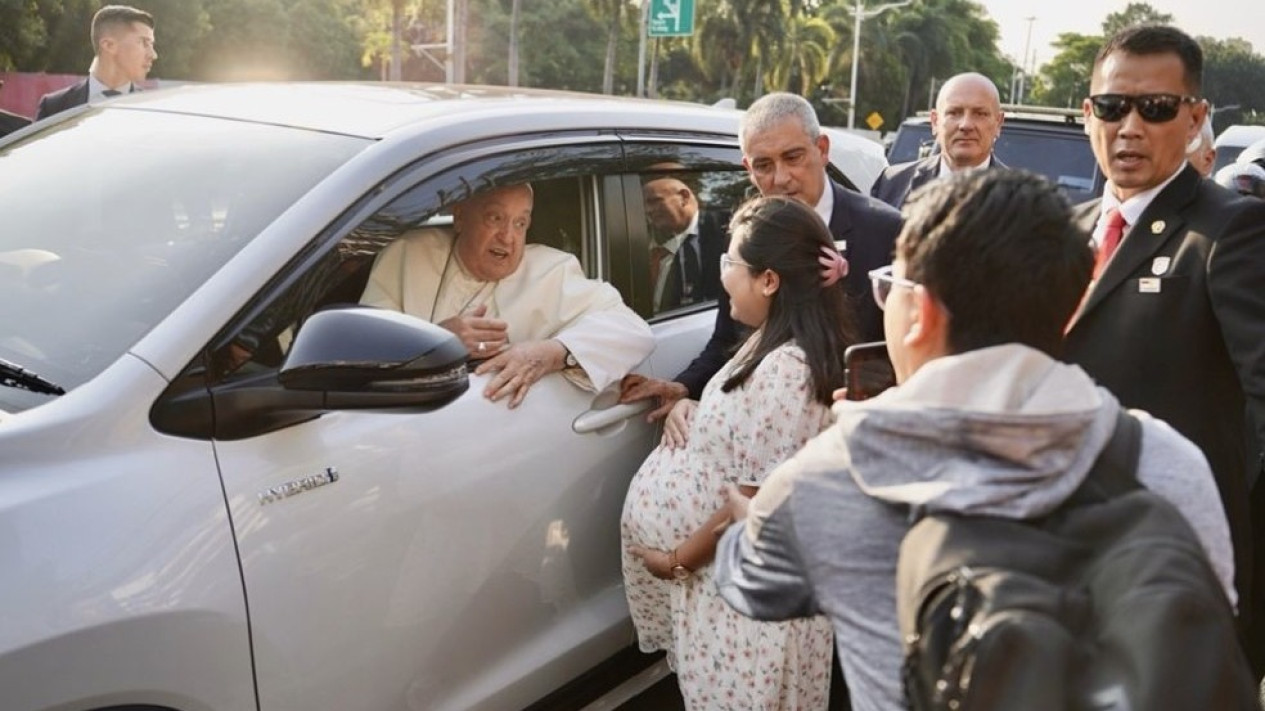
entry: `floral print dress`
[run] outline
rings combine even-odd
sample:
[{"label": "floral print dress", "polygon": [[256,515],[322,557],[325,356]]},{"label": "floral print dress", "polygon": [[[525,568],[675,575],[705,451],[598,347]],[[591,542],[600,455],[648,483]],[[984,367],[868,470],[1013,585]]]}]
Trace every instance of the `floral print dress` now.
[{"label": "floral print dress", "polygon": [[674,450],[659,445],[645,461],[631,482],[622,515],[623,571],[629,605],[643,652],[666,650],[669,665],[676,673],[687,708],[694,710],[767,709],[826,709],[828,697],[833,637],[828,618],[818,617],[775,623],[753,621],[730,608],[717,593],[710,564],[683,581],[664,581],[653,577],[627,549],[634,544],[671,551],[707,521],[723,505],[726,484],[759,486],[769,472],[832,422],[829,408],[813,400],[805,355],[796,345],[787,342],[767,355],[741,387],[725,394],[720,387],[754,346],[756,335],[707,384],[691,424],[686,447]]}]

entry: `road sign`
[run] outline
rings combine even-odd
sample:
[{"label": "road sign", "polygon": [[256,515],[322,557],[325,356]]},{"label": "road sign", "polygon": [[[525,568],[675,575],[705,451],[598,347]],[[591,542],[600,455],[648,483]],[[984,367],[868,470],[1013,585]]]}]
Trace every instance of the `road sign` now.
[{"label": "road sign", "polygon": [[650,4],[648,20],[648,36],[653,37],[680,36],[688,36],[694,33],[695,0],[650,0]]},{"label": "road sign", "polygon": [[877,112],[872,112],[866,119],[866,123],[870,128],[872,130],[878,130],[884,121],[881,115]]}]

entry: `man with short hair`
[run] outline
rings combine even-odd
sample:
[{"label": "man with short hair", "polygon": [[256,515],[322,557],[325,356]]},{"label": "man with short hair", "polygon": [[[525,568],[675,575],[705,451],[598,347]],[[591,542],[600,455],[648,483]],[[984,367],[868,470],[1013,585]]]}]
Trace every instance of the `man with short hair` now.
[{"label": "man with short hair", "polygon": [[1001,130],[1004,119],[998,90],[992,80],[980,73],[964,73],[953,76],[942,85],[930,117],[931,129],[939,149],[938,153],[921,160],[891,166],[885,170],[871,188],[871,195],[897,208],[901,207],[911,192],[934,179],[958,172],[993,167],[1007,167],[996,160],[992,152]]},{"label": "man with short hair", "polygon": [[[723,598],[741,612],[761,620],[782,620],[824,613],[830,616],[855,711],[903,711],[902,675],[903,649],[897,616],[896,573],[900,547],[914,511],[962,513],[1028,520],[1051,512],[1078,488],[1114,431],[1121,404],[1077,367],[1058,362],[1064,325],[1077,307],[1089,278],[1093,260],[1084,233],[1075,227],[1067,202],[1046,179],[1020,171],[985,171],[951,176],[921,189],[905,206],[906,219],[891,267],[871,272],[875,299],[883,305],[887,346],[899,384],[870,400],[836,404],[836,422],[773,472],[750,502],[731,491],[734,517],[746,520],[729,528],[717,545],[714,574]],[[1178,507],[1196,532],[1227,595],[1232,597],[1233,565],[1227,528],[1208,467],[1194,446],[1162,422],[1138,413],[1142,428],[1138,480]]]},{"label": "man with short hair", "polygon": [[[1248,504],[1249,481],[1259,473],[1245,471],[1245,452],[1265,444],[1265,202],[1233,194],[1201,176],[1186,160],[1186,149],[1207,117],[1208,103],[1200,98],[1203,55],[1199,43],[1178,29],[1165,26],[1141,26],[1124,29],[1108,40],[1095,59],[1090,96],[1082,103],[1093,150],[1107,182],[1101,199],[1080,206],[1078,219],[1098,247],[1095,277],[1067,334],[1066,355],[1130,407],[1142,408],[1165,420],[1200,447],[1214,473],[1234,542],[1241,622],[1255,626],[1265,595],[1252,587],[1252,545],[1263,545],[1264,520],[1253,537]],[[1249,638],[1248,651],[1259,678],[1265,653],[1259,628]],[[1256,419],[1255,442],[1245,442],[1245,407]]]},{"label": "man with short hair", "polygon": [[[882,202],[848,190],[830,180],[825,170],[829,160],[829,137],[822,132],[813,105],[798,95],[780,92],[766,95],[752,104],[740,121],[739,138],[749,178],[762,195],[786,195],[813,207],[825,221],[849,266],[844,288],[856,310],[858,340],[882,340],[882,325],[880,312],[868,297],[867,271],[890,263],[895,238],[900,228],[900,213]],[[627,402],[656,397],[659,405],[647,415],[652,421],[666,416],[676,402],[685,397],[699,398],[705,385],[727,360],[740,339],[739,331],[730,314],[728,296],[721,290],[714,333],[701,354],[672,381],[632,375],[626,382],[620,401]]]},{"label": "man with short hair", "polygon": [[93,103],[116,96],[141,90],[137,85],[145,79],[157,56],[155,49],[154,20],[150,13],[128,6],[107,4],[94,15],[90,34],[95,54],[87,78],[67,88],[44,95],[40,101],[36,118],[38,120],[86,103]]}]

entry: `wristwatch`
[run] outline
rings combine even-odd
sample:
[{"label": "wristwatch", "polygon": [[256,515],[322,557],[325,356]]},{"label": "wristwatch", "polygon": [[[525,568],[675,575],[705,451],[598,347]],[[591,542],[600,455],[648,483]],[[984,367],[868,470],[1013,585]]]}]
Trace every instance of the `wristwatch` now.
[{"label": "wristwatch", "polygon": [[564,349],[564,368],[573,368],[578,367],[578,361],[565,344],[560,341],[558,341]]},{"label": "wristwatch", "polygon": [[674,579],[679,580],[683,580],[687,579],[692,575],[692,571],[684,565],[680,564],[677,558],[677,552],[674,548],[670,553],[669,558],[670,571]]}]

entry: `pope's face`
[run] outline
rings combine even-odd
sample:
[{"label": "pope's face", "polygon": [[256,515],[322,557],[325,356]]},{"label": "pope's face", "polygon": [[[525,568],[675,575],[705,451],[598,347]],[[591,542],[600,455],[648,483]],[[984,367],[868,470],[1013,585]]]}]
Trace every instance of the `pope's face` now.
[{"label": "pope's face", "polygon": [[467,200],[453,207],[454,226],[456,230],[456,253],[463,267],[475,278],[485,281],[496,281],[514,273],[520,265],[524,253],[527,230],[530,226],[533,203],[532,192],[525,186],[513,186],[496,190]]}]

